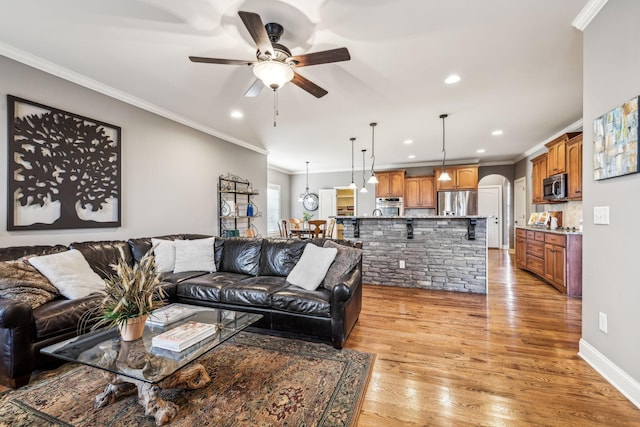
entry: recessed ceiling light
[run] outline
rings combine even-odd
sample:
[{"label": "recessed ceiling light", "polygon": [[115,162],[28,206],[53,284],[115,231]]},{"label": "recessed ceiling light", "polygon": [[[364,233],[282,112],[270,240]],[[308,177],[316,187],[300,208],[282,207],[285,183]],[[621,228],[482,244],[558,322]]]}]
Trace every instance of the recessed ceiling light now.
[{"label": "recessed ceiling light", "polygon": [[242,112],[237,110],[235,110],[230,113],[231,117],[236,118],[242,118],[244,116]]},{"label": "recessed ceiling light", "polygon": [[407,139],[403,141],[405,145],[406,144],[412,144],[413,142],[413,140],[409,139]]},{"label": "recessed ceiling light", "polygon": [[456,74],[451,74],[453,75],[450,75],[443,81],[447,84],[453,84],[458,82],[462,79],[461,78],[460,76]]},{"label": "recessed ceiling light", "polygon": [[480,153],[485,153],[486,151],[486,149],[479,149],[475,152]]},{"label": "recessed ceiling light", "polygon": [[408,157],[409,159],[413,159],[417,156],[413,155],[409,155]]},{"label": "recessed ceiling light", "polygon": [[499,130],[495,130],[490,133],[494,136],[502,135],[503,134],[503,130],[497,129]]}]

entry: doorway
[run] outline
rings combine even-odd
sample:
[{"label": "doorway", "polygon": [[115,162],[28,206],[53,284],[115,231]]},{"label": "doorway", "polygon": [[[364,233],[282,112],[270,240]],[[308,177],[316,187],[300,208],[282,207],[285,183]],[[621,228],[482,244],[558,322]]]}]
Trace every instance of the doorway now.
[{"label": "doorway", "polygon": [[494,185],[488,186],[479,186],[478,191],[478,215],[487,217],[487,243],[489,248],[502,248],[502,230],[503,226],[502,217],[502,186]]}]

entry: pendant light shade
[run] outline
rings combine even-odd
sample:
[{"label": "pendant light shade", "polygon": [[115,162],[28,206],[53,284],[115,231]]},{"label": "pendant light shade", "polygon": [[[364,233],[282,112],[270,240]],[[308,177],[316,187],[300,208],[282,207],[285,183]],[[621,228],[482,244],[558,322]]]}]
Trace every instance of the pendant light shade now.
[{"label": "pendant light shade", "polygon": [[367,151],[366,149],[362,149],[362,157],[363,161],[362,165],[362,187],[360,191],[360,193],[368,193],[368,191],[366,187],[365,178],[365,152]]},{"label": "pendant light shade", "polygon": [[451,176],[447,173],[446,168],[446,160],[445,137],[445,118],[447,118],[449,114],[442,114],[439,116],[442,120],[443,130],[443,144],[442,149],[443,157],[442,168],[442,172],[438,178],[438,181],[451,181]]},{"label": "pendant light shade", "polygon": [[371,175],[368,181],[368,183],[373,184],[377,184],[378,182],[377,178],[374,171],[375,161],[374,140],[374,128],[378,124],[374,122],[370,123],[370,124],[372,131],[372,136],[371,157],[372,161],[371,168]]},{"label": "pendant light shade", "polygon": [[351,156],[352,160],[351,181],[351,182],[348,188],[353,189],[357,189],[357,185],[355,184],[354,175],[354,144],[356,139],[357,138],[354,137],[350,138],[352,151]]},{"label": "pendant light shade", "polygon": [[306,161],[306,184],[305,191],[302,195],[301,193],[298,200],[299,202],[303,202],[304,198],[309,194],[309,186],[308,182],[309,178],[309,161]]}]

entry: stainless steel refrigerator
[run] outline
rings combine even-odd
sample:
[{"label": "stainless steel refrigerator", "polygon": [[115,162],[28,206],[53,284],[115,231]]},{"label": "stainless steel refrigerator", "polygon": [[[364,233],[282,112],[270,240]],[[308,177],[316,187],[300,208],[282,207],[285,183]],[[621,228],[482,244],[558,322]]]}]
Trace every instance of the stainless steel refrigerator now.
[{"label": "stainless steel refrigerator", "polygon": [[478,208],[477,197],[477,191],[472,190],[464,191],[442,191],[438,192],[438,198],[437,207],[438,215],[460,216],[473,215],[477,215]]}]

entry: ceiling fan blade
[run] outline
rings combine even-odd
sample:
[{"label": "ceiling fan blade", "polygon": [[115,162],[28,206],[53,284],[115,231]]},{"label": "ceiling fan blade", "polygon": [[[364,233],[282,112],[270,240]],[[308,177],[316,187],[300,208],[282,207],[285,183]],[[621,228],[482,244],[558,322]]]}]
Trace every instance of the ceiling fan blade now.
[{"label": "ceiling fan blade", "polygon": [[308,92],[317,98],[320,98],[327,94],[328,92],[314,83],[300,75],[294,72],[294,76],[291,82],[304,90]]},{"label": "ceiling fan blade", "polygon": [[258,50],[264,54],[267,54],[273,57],[275,56],[273,48],[270,40],[260,15],[251,12],[239,11],[238,13],[248,31],[256,44]]},{"label": "ceiling fan blade", "polygon": [[259,95],[264,85],[260,79],[255,79],[255,80],[252,84],[247,90],[244,94],[244,97],[255,97]]},{"label": "ceiling fan blade", "polygon": [[249,66],[254,64],[257,61],[241,60],[223,59],[203,57],[189,56],[189,58],[192,62],[205,63],[219,64],[238,65],[245,65]]},{"label": "ceiling fan blade", "polygon": [[301,67],[320,64],[336,62],[347,61],[351,59],[349,52],[347,48],[339,48],[330,50],[312,53],[294,56],[289,59],[295,61],[297,67]]}]

